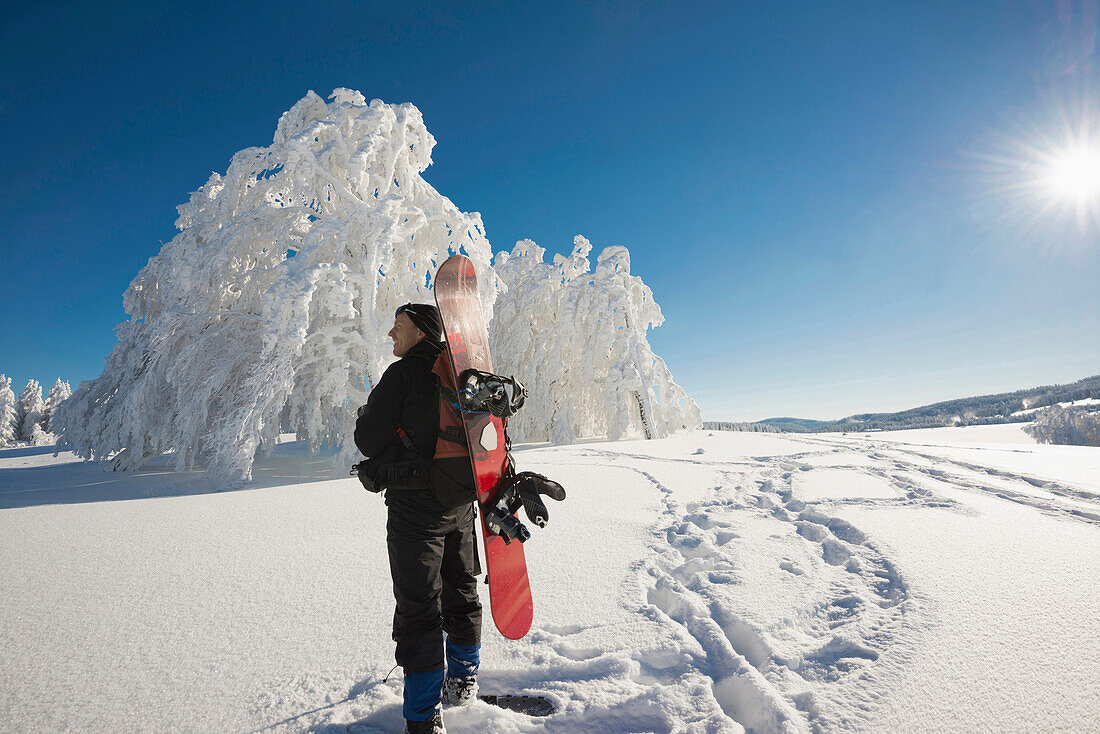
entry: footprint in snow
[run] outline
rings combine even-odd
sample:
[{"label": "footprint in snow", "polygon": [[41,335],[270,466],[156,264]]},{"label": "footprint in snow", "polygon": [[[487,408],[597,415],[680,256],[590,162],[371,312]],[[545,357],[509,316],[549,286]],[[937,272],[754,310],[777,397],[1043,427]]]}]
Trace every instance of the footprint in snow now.
[{"label": "footprint in snow", "polygon": [[715,541],[718,546],[723,546],[733,540],[741,537],[739,534],[731,530],[725,529],[715,531]]},{"label": "footprint in snow", "polygon": [[796,563],[789,559],[783,559],[779,565],[781,569],[795,575],[800,576],[804,575],[805,571]]}]

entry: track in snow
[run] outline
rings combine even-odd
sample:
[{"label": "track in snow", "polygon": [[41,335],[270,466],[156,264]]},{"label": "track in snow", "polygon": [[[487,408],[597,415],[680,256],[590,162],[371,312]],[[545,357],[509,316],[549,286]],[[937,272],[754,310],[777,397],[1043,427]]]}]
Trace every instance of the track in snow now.
[{"label": "track in snow", "polygon": [[[796,457],[762,457],[736,462],[657,458],[587,448],[585,455],[614,465],[620,462],[661,492],[663,511],[654,531],[651,556],[638,566],[648,608],[639,611],[678,628],[690,655],[682,664],[649,671],[655,682],[674,687],[699,675],[709,682],[712,696],[728,718],[748,731],[760,732],[833,731],[858,728],[882,691],[879,667],[896,674],[919,627],[919,607],[894,563],[857,528],[794,496],[792,480],[802,467]],[[677,463],[714,467],[717,481],[702,500],[681,505],[676,491],[639,464],[668,468]],[[745,583],[781,588],[787,618],[774,619],[753,604],[759,591],[748,588]],[[919,489],[910,489],[896,501],[941,507],[951,505]],[[758,568],[763,558],[770,568]]]}]

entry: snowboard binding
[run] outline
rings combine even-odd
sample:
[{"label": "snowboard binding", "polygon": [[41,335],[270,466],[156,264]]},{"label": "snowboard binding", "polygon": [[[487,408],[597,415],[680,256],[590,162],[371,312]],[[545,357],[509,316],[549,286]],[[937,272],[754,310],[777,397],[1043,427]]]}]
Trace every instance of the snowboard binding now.
[{"label": "snowboard binding", "polygon": [[546,527],[549,517],[548,510],[540,495],[545,495],[556,501],[564,501],[566,494],[564,488],[558,483],[534,472],[524,472],[505,476],[498,485],[496,497],[491,506],[486,510],[485,521],[488,529],[502,538],[507,546],[514,539],[522,543],[530,538],[530,530],[515,516],[521,505],[529,520],[540,528]]},{"label": "snowboard binding", "polygon": [[[457,392],[462,410],[468,412],[486,412],[503,419],[512,416],[523,406],[527,393],[526,388],[515,378],[496,375],[471,368],[463,371],[458,380]],[[511,386],[511,395],[508,394],[507,386]]]}]

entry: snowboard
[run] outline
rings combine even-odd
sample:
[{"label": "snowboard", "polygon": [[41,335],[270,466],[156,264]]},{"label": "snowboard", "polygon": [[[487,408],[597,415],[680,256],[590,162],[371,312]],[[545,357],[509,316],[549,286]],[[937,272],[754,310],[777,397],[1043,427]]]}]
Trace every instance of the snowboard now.
[{"label": "snowboard", "polygon": [[[506,543],[504,538],[490,530],[486,520],[487,511],[495,498],[494,493],[508,460],[502,419],[489,413],[462,412],[463,421],[476,482],[492,618],[501,635],[517,641],[528,633],[533,619],[533,603],[522,542],[515,540]],[[487,330],[482,312],[475,269],[472,262],[463,255],[454,255],[444,262],[436,273],[434,291],[452,360],[456,384],[460,384],[460,377],[468,368],[493,373]]]}]

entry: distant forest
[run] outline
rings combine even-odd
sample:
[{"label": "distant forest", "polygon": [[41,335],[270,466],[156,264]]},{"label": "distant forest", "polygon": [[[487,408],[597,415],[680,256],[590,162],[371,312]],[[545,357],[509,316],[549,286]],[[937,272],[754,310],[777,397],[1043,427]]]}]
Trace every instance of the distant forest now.
[{"label": "distant forest", "polygon": [[773,418],[753,423],[735,422],[704,422],[704,428],[712,430],[801,432],[862,431],[892,430],[1027,422],[1035,419],[1038,409],[1062,403],[1091,399],[1100,399],[1100,374],[1065,385],[1044,386],[1007,393],[956,399],[893,413],[869,413],[853,415],[836,421],[822,421],[794,418]]}]

